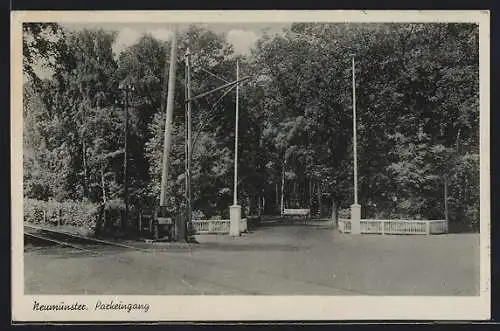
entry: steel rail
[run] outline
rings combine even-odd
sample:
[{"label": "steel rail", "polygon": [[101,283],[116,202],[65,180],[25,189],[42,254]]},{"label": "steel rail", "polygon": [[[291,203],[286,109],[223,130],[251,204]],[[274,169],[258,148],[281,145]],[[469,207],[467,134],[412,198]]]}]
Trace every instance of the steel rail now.
[{"label": "steel rail", "polygon": [[36,235],[28,232],[24,232],[24,235],[30,236],[35,238],[51,242],[64,246],[73,247],[71,248],[76,248],[76,249],[88,252],[92,252],[92,251],[66,242],[53,239],[42,236]]},{"label": "steel rail", "polygon": [[140,250],[149,252],[151,250],[148,250],[136,247],[129,245],[101,239],[87,237],[85,236],[72,233],[65,231],[60,231],[43,227],[42,227],[31,225],[24,224],[25,227],[33,228],[33,229],[51,232],[65,235],[76,238],[90,241],[119,247],[127,248],[136,250]]}]

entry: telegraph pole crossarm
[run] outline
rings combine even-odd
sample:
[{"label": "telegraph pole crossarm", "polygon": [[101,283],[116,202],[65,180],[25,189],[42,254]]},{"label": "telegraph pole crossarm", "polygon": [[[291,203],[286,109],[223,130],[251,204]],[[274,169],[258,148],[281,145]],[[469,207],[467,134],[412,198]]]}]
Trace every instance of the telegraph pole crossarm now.
[{"label": "telegraph pole crossarm", "polygon": [[251,78],[251,76],[247,76],[237,80],[233,81],[229,83],[223,85],[211,90],[192,97],[185,100],[185,102],[192,101],[196,100],[210,94],[221,90],[225,88],[231,87],[234,85],[238,84]]},{"label": "telegraph pole crossarm", "polygon": [[217,75],[203,68],[199,68],[203,71],[215,78],[226,83],[230,83],[230,82],[221,77],[220,77]]}]

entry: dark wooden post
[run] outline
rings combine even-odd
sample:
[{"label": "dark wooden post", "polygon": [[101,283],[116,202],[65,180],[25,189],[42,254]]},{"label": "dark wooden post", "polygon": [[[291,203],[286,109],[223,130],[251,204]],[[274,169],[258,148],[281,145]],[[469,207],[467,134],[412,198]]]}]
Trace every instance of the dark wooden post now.
[{"label": "dark wooden post", "polygon": [[322,215],[322,197],[321,184],[322,183],[318,182],[317,189],[318,207],[318,215],[321,219]]},{"label": "dark wooden post", "polygon": [[309,188],[308,192],[309,196],[308,195],[309,201],[309,207],[310,211],[312,209],[313,199],[313,182],[310,178],[309,180]]}]

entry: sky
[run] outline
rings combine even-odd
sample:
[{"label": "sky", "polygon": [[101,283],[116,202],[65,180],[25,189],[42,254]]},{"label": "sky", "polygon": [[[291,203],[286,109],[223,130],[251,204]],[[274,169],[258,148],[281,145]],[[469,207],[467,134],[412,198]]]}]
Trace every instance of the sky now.
[{"label": "sky", "polygon": [[[171,24],[153,23],[92,23],[90,24],[80,23],[78,24],[61,24],[68,30],[73,31],[85,29],[101,29],[112,31],[117,31],[118,35],[113,46],[113,52],[118,56],[123,50],[137,42],[143,34],[148,33],[159,40],[167,41],[172,37],[174,28]],[[192,23],[206,28],[218,34],[224,34],[226,38],[233,46],[235,53],[240,54],[247,54],[258,39],[264,34],[277,34],[290,25],[290,23],[242,23],[240,24],[234,23],[200,24]],[[35,70],[40,77],[47,78],[52,75],[51,70],[40,66],[35,66]],[[190,24],[187,23],[178,25],[179,32],[188,28]]]},{"label": "sky", "polygon": [[[68,30],[75,30],[92,27],[93,28],[102,28],[106,30],[111,30],[118,31],[118,35],[114,47],[115,54],[118,54],[127,47],[134,44],[145,33],[149,33],[159,40],[169,40],[173,33],[173,26],[170,24],[160,24],[156,23],[152,24],[142,23],[138,24],[122,23],[106,23],[100,24],[92,23],[91,25],[87,24],[63,24]],[[265,33],[273,34],[279,32],[290,24],[276,23],[246,23],[242,24],[228,23],[226,24],[197,24],[215,32],[219,34],[225,34],[227,39],[233,46],[236,53],[241,54],[246,54],[255,43],[257,39]],[[182,24],[177,27],[181,31],[188,28],[189,24]]]}]

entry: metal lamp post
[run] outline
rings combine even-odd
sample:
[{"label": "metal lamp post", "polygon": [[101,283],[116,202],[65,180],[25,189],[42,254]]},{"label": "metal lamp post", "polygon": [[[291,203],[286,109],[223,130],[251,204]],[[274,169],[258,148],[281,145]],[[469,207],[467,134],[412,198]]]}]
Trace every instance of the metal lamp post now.
[{"label": "metal lamp post", "polygon": [[[246,230],[241,228],[241,207],[238,203],[237,198],[237,190],[238,172],[237,168],[238,162],[238,135],[239,113],[239,85],[237,82],[236,89],[236,95],[235,118],[235,142],[234,165],[234,176],[233,199],[233,205],[230,206],[230,236],[239,236],[242,230]],[[236,81],[239,82],[239,62],[237,59],[236,66]]]},{"label": "metal lamp post", "polygon": [[353,114],[353,166],[354,188],[354,202],[351,206],[351,234],[361,234],[361,228],[360,224],[361,218],[361,205],[358,204],[358,185],[357,162],[357,131],[356,108],[356,89],[355,66],[355,54],[351,54],[352,64],[352,98],[353,106],[352,104]]}]

